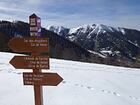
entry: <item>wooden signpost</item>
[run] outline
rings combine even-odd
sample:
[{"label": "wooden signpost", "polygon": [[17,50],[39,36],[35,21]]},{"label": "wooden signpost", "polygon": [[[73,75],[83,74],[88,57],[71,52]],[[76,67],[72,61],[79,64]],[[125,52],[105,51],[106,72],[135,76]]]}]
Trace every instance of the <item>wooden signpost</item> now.
[{"label": "wooden signpost", "polygon": [[32,37],[24,38],[14,38],[10,40],[9,44],[8,44],[11,49],[16,52],[25,52],[32,53],[32,55],[30,56],[14,56],[9,63],[15,67],[17,69],[33,69],[33,73],[23,73],[23,79],[24,85],[33,85],[34,87],[35,105],[43,105],[43,93],[42,86],[56,86],[61,82],[63,81],[63,78],[56,73],[42,73],[41,69],[48,69],[50,68],[49,61],[49,56],[41,56],[40,54],[43,52],[49,52],[49,42],[48,38],[41,38],[41,19],[37,16],[34,14],[33,14],[29,17],[30,29],[30,36]]}]

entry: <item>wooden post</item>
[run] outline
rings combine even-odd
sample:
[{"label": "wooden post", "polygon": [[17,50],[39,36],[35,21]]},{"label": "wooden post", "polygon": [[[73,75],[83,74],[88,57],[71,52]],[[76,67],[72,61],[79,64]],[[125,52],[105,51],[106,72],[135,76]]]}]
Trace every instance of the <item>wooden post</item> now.
[{"label": "wooden post", "polygon": [[35,105],[43,105],[43,97],[42,86],[36,85],[34,85],[34,91],[35,101]]},{"label": "wooden post", "polygon": [[[40,21],[39,25],[38,23],[39,22],[37,21],[41,19],[34,14],[33,14],[29,17],[30,25],[30,36],[33,37],[38,37],[39,36],[40,38],[41,34],[38,33],[39,28],[41,28],[41,22],[40,20],[39,23]],[[40,85],[34,85],[34,93],[35,101],[35,105],[43,105],[43,91],[42,93],[43,89],[42,91],[42,86]],[[33,73],[36,74],[41,73],[41,69],[33,69]],[[33,56],[37,56],[40,54],[38,53],[32,53]],[[36,30],[31,30],[32,27],[34,28],[34,27],[38,29]],[[30,20],[32,19],[33,21]],[[37,34],[32,34],[35,33]],[[33,25],[32,23],[33,22]]]},{"label": "wooden post", "polygon": [[[34,93],[35,105],[43,105],[43,90],[41,85],[34,85]],[[41,73],[41,69],[33,69],[33,73],[36,74]],[[32,56],[38,56],[40,54],[36,53],[32,53]]]},{"label": "wooden post", "polygon": [[[34,95],[35,101],[35,105],[43,105],[43,90],[41,85],[34,85]],[[33,73],[38,74],[39,72],[40,71],[41,73],[41,70],[34,70],[33,69]]]}]

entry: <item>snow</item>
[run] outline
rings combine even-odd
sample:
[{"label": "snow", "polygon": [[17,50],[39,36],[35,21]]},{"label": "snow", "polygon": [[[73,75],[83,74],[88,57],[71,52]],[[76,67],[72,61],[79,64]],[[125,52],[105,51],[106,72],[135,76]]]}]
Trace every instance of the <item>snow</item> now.
[{"label": "snow", "polygon": [[108,32],[114,32],[114,29],[113,31],[112,27],[106,25],[100,24],[99,27],[101,28],[99,28],[101,32],[107,31]]},{"label": "snow", "polygon": [[76,33],[78,28],[71,28],[69,32],[69,34],[71,34]]},{"label": "snow", "polygon": [[55,32],[55,33],[59,33],[60,32],[61,26],[60,27],[58,26],[50,26],[52,27],[48,26],[47,29],[48,29]]},{"label": "snow", "polygon": [[74,34],[78,32],[79,30],[83,33],[85,33],[89,30],[88,29],[92,30],[95,29],[96,25],[94,24],[86,24],[75,28],[71,28],[68,34]]},{"label": "snow", "polygon": [[75,36],[73,35],[69,36],[68,35],[69,40],[73,42],[75,40]]},{"label": "snow", "polygon": [[63,26],[47,26],[47,28],[46,29],[58,34],[60,34],[60,32],[68,28],[64,28]]},{"label": "snow", "polygon": [[82,28],[81,25],[80,27],[72,28],[70,29],[68,34],[73,34],[77,33],[78,29]]},{"label": "snow", "polygon": [[90,29],[91,32],[89,33],[88,38],[92,37],[91,36],[92,33],[93,35],[93,33],[98,35],[100,33],[113,32],[118,31],[123,33],[124,35],[125,33],[124,29],[120,28],[116,28],[109,26],[101,24],[85,24],[87,25],[83,25],[75,28],[71,28],[69,32],[69,34],[75,34],[79,31],[83,33],[87,33],[87,31],[90,31],[86,29]]},{"label": "snow", "polygon": [[114,27],[112,28],[118,32],[122,33],[124,36],[126,34],[125,29],[120,27]]},{"label": "snow", "polygon": [[[81,35],[86,34],[87,34],[87,38],[89,39],[91,38],[93,34],[97,34],[98,37],[98,34],[103,34],[101,33],[105,34],[103,33],[114,32],[112,33],[117,32],[119,32],[123,34],[124,36],[126,33],[124,28],[117,27],[113,27],[101,24],[84,24],[86,25],[82,25],[78,27],[72,28],[64,28],[66,27],[60,26],[48,26],[47,29],[60,35],[61,37],[61,33],[65,31],[65,29],[67,29],[66,33],[64,34],[68,34],[70,36],[74,34],[75,36],[73,37],[78,37],[76,36],[83,34]],[[72,41],[74,41],[73,39]]]},{"label": "snow", "polygon": [[106,58],[106,56],[100,53],[94,51],[88,50],[90,53],[97,55],[103,58]]},{"label": "snow", "polygon": [[114,31],[112,27],[108,27],[111,32],[115,32]]},{"label": "snow", "polygon": [[124,29],[122,28],[120,29],[123,35],[127,34],[126,33]]},{"label": "snow", "polygon": [[133,42],[129,40],[127,41],[137,47],[139,47],[139,46],[136,41],[134,42]]},{"label": "snow", "polygon": [[111,55],[113,52],[110,50],[102,50],[101,53],[103,53]]},{"label": "snow", "polygon": [[[50,64],[51,72],[57,72],[62,78],[63,76],[64,81],[57,86],[58,87],[44,86],[43,89],[44,105],[140,105],[140,81],[139,83],[140,77],[140,71],[139,69],[110,66],[97,64],[87,63],[78,62],[62,60],[54,59],[50,59]],[[0,90],[0,105],[34,105],[33,86],[25,86],[23,85],[22,72],[24,71],[25,72],[30,70],[16,70],[8,63],[10,60],[15,54],[5,53],[0,53],[0,85],[1,83]]]}]

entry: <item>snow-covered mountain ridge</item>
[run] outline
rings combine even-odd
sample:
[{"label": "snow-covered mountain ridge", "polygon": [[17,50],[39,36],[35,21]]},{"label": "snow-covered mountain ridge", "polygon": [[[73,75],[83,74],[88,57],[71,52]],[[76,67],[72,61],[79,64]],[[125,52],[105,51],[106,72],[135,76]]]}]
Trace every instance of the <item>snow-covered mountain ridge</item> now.
[{"label": "snow-covered mountain ridge", "polygon": [[[139,50],[140,36],[140,32],[136,30],[134,30],[123,28],[124,32],[125,30],[125,35],[123,35],[123,31],[117,32],[115,32],[115,30],[119,30],[119,28],[112,28],[109,26],[100,25],[96,24],[92,24],[90,25],[86,25],[75,28],[70,30],[70,29],[63,27],[57,27],[58,33],[62,32],[59,35],[44,28],[41,29],[42,37],[46,37],[49,38],[50,52],[50,56],[54,58],[58,58],[61,59],[87,62],[98,63],[113,65],[123,66],[132,67],[140,67],[140,54]],[[8,45],[9,40],[13,38],[14,37],[29,37],[29,24],[21,21],[16,22],[2,21],[0,23],[0,40],[1,38],[0,45],[0,51],[5,52],[12,52]]]},{"label": "snow-covered mountain ridge", "polygon": [[[92,51],[96,51],[104,54],[107,56],[116,56],[120,58],[121,57],[125,58],[132,59],[137,56],[138,52],[139,54],[140,46],[140,31],[132,29],[123,28],[119,27],[113,27],[101,24],[87,24],[89,25],[84,25],[74,28],[69,29],[63,27],[63,30],[60,29],[62,28],[60,27],[56,27],[59,28],[59,31],[55,31],[51,30],[51,31],[55,32],[59,35],[60,35],[82,47],[88,50]],[[67,31],[67,33],[64,31],[65,33],[62,32],[66,29]],[[49,30],[50,30],[50,28],[46,28]],[[110,52],[112,53],[107,53]],[[61,32],[61,35],[60,33]],[[62,34],[63,33],[63,36]]]},{"label": "snow-covered mountain ridge", "polygon": [[74,28],[70,29],[69,34],[72,34],[77,33],[77,30],[81,30],[84,34],[85,33],[88,31],[93,32],[97,34],[99,33],[112,32],[117,32],[115,31],[122,32],[124,34],[125,34],[124,31],[124,29],[122,28],[116,27],[118,28],[116,28],[109,26],[101,24],[93,24],[91,25],[87,25],[79,26],[78,28]]},{"label": "snow-covered mountain ridge", "polygon": [[67,31],[68,33],[66,34],[74,34],[78,32],[78,31],[82,31],[80,32],[85,33],[90,32],[91,35],[91,32],[93,32],[97,34],[99,33],[112,32],[117,32],[115,31],[120,32],[123,34],[125,34],[125,30],[124,29],[126,28],[115,27],[117,28],[109,26],[101,24],[89,24],[91,25],[87,24],[87,25],[83,25],[75,28],[68,28],[61,26],[48,26],[46,29],[54,32],[60,35],[60,33],[66,30],[69,30]]}]

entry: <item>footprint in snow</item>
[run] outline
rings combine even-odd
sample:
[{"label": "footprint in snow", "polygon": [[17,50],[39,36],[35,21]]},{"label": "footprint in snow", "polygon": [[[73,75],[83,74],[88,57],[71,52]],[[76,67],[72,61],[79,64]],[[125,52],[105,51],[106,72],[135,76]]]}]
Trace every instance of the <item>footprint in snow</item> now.
[{"label": "footprint in snow", "polygon": [[89,86],[86,88],[91,89],[91,87]]},{"label": "footprint in snow", "polygon": [[140,98],[132,97],[134,96],[129,96],[131,99],[136,100],[140,100]]},{"label": "footprint in snow", "polygon": [[62,81],[63,84],[67,83],[65,82],[67,81]]},{"label": "footprint in snow", "polygon": [[8,73],[11,73],[11,71],[8,71]]},{"label": "footprint in snow", "polygon": [[79,84],[75,84],[75,86],[79,86]]},{"label": "footprint in snow", "polygon": [[116,96],[120,96],[121,95],[115,92],[112,93]]},{"label": "footprint in snow", "polygon": [[82,84],[81,87],[84,87]]},{"label": "footprint in snow", "polygon": [[86,88],[90,89],[94,89],[92,87],[89,86]]},{"label": "footprint in snow", "polygon": [[23,73],[16,73],[20,75],[21,74]]},{"label": "footprint in snow", "polygon": [[111,91],[107,91],[107,93],[111,93]]},{"label": "footprint in snow", "polygon": [[101,90],[102,92],[112,94],[116,96],[120,96],[120,94],[118,94],[118,93],[105,90]]},{"label": "footprint in snow", "polygon": [[106,90],[101,90],[103,92]]},{"label": "footprint in snow", "polygon": [[109,93],[109,91],[105,90],[100,90],[105,93]]}]

